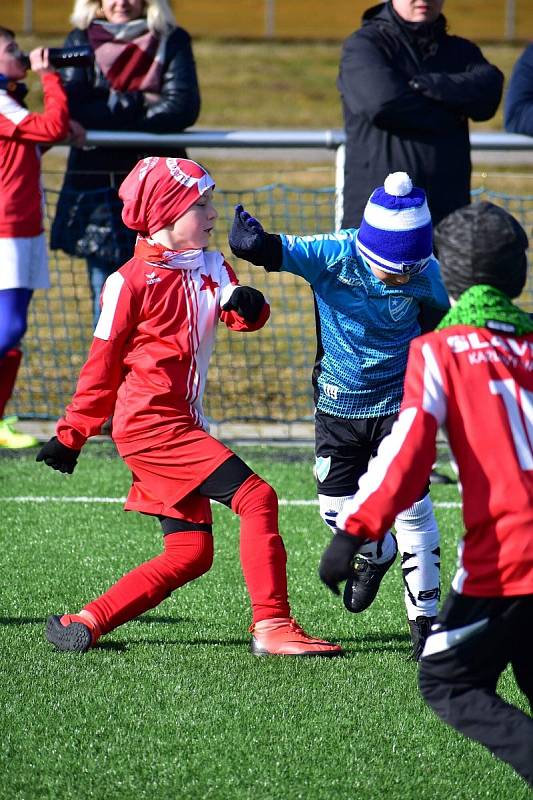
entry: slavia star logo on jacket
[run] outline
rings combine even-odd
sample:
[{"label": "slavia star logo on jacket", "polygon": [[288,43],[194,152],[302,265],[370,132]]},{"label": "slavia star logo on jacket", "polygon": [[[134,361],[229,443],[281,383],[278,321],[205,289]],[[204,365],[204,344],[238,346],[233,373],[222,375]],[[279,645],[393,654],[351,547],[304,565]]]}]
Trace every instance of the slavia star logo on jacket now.
[{"label": "slavia star logo on jacket", "polygon": [[214,297],[216,288],[219,287],[219,283],[213,280],[210,275],[201,274],[200,276],[202,280],[202,284],[200,288],[200,291],[206,290],[210,290]]}]

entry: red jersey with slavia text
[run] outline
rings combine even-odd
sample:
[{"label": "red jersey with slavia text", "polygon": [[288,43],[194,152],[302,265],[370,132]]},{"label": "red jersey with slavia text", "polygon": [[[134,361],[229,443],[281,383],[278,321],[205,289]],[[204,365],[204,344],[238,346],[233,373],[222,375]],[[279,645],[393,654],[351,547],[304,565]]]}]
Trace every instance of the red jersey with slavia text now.
[{"label": "red jersey with slavia text", "polygon": [[463,514],[466,533],[459,546],[459,564],[453,583],[454,591],[472,596],[511,596],[533,593],[533,334],[518,337],[488,329],[460,325],[419,337],[411,345],[401,412],[398,420],[360,484],[360,489],[337,523],[351,533],[375,538],[392,524],[396,514],[413,503],[420,496],[435,459],[435,437],[439,426],[445,426],[458,467],[463,496]]},{"label": "red jersey with slavia text", "polygon": [[5,90],[0,90],[0,238],[36,237],[43,231],[42,206],[42,193],[40,179],[40,151],[39,144],[60,141],[68,137],[69,123],[67,99],[59,77],[56,73],[47,73],[42,76],[44,111],[40,114],[30,112]]},{"label": "red jersey with slavia text", "polygon": [[102,297],[102,310],[87,361],[81,371],[74,397],[57,426],[57,437],[67,446],[80,450],[88,437],[99,433],[105,420],[113,413],[113,437],[121,455],[128,455],[175,439],[183,431],[196,427],[209,429],[202,408],[202,398],[217,325],[220,318],[233,331],[252,331],[261,328],[269,318],[269,305],[265,302],[259,319],[254,323],[247,322],[235,311],[223,311],[222,306],[227,303],[239,281],[221,253],[200,250],[198,257],[185,268],[157,265],[135,256],[106,280]]}]

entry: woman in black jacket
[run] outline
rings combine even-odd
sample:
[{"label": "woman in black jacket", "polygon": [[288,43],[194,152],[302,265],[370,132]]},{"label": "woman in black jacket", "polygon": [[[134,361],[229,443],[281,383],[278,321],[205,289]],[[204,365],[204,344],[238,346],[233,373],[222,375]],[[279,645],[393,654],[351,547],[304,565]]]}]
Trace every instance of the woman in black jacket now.
[{"label": "woman in black jacket", "polygon": [[[65,47],[90,45],[95,58],[89,66],[62,69],[63,82],[68,96],[75,146],[71,150],[52,228],[51,249],[60,249],[71,255],[86,258],[93,301],[93,315],[96,323],[99,313],[99,298],[105,278],[132,255],[134,236],[123,226],[117,189],[124,177],[142,157],[166,154],[163,148],[122,147],[83,148],[86,129],[167,133],[178,132],[194,124],[200,111],[200,95],[190,37],[185,30],[177,26],[166,0],[93,0],[76,0],[71,20],[76,27],[66,38]],[[185,156],[185,151],[174,148],[167,153],[176,157]]]}]

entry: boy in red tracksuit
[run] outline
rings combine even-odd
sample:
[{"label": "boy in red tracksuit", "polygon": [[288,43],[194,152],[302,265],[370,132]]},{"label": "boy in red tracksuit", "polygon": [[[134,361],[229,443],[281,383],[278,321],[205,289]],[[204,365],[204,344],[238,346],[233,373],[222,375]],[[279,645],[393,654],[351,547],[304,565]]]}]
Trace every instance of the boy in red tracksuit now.
[{"label": "boy in red tracksuit", "polygon": [[45,636],[57,649],[82,652],[94,645],[100,636],[156,606],[174,590],[210,570],[213,558],[211,498],[225,504],[241,517],[240,556],[253,610],[252,651],[257,655],[340,655],[341,647],[307,635],[291,617],[287,594],[285,549],[278,528],[278,503],[275,491],[228,448],[210,436],[202,408],[202,397],[218,319],[232,330],[246,332],[260,329],[269,317],[270,309],[259,290],[239,285],[234,272],[221,253],[206,249],[217,218],[212,199],[214,180],[200,165],[188,159],[151,157],[139,162],[120,187],[125,225],[139,233],[133,258],[107,279],[102,296],[102,309],[88,358],[80,374],[75,396],[57,426],[57,435],[44,445],[36,458],[57,470],[72,473],[80,450],[90,436],[99,433],[103,422],[113,413],[113,439],[133,478],[125,508],[159,517],[164,537],[164,552],[125,575],[102,596],[86,605],[79,613],[49,617]]},{"label": "boy in red tracksuit", "polygon": [[510,301],[525,287],[527,236],[515,218],[492,203],[482,202],[455,211],[438,224],[435,234],[443,280],[454,305],[434,332],[415,339],[411,345],[401,411],[389,437],[384,440],[357,493],[337,518],[338,531],[322,557],[319,571],[323,581],[335,591],[337,582],[348,575],[352,557],[366,537],[378,540],[398,512],[410,504],[426,481],[435,457],[435,437],[439,426],[445,426],[458,469],[463,498],[464,536],[458,548],[458,566],[450,593],[429,634],[420,661],[419,684],[423,697],[442,719],[507,762],[533,787],[533,719],[495,693],[498,679],[509,664],[533,712],[533,648],[531,644],[531,624],[533,617],[533,319]]},{"label": "boy in red tracksuit", "polygon": [[67,100],[59,76],[48,64],[48,50],[40,48],[33,50],[29,56],[31,67],[41,77],[44,99],[44,112],[31,113],[22,102],[27,89],[21,82],[27,73],[27,65],[11,30],[0,27],[0,448],[19,448],[37,445],[35,437],[18,432],[14,426],[16,418],[4,417],[4,410],[12,394],[22,355],[20,344],[26,330],[28,308],[34,289],[49,288],[47,252],[43,224],[40,166],[41,144],[65,140],[70,132]]}]

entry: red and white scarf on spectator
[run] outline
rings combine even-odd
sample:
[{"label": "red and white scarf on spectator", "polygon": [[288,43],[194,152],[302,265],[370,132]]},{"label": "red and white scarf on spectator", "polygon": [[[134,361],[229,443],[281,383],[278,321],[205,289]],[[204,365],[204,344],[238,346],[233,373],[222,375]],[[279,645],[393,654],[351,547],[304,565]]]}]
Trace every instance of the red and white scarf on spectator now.
[{"label": "red and white scarf on spectator", "polygon": [[96,20],[91,23],[87,31],[89,42],[94,52],[96,63],[113,89],[120,92],[135,91],[160,92],[163,59],[166,41],[166,37],[158,37],[149,31],[146,19],[137,19],[123,24],[119,24]]}]

